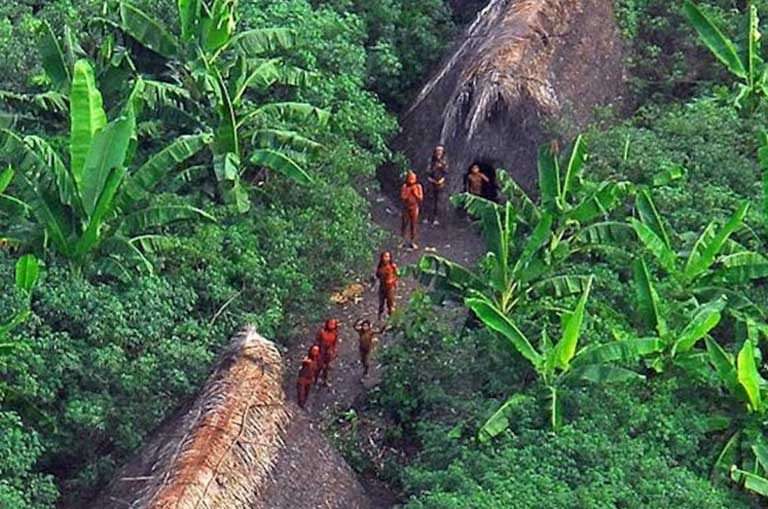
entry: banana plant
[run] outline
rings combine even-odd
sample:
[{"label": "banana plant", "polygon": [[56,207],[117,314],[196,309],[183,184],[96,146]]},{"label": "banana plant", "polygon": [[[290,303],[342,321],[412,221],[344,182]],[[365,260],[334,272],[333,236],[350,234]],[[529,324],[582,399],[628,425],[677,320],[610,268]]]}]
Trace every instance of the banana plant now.
[{"label": "banana plant", "polygon": [[722,29],[691,0],[686,0],[683,5],[683,11],[692,26],[697,32],[702,42],[729,73],[739,80],[731,101],[736,108],[752,111],[768,96],[768,70],[761,51],[761,37],[757,7],[750,4],[748,8],[748,19],[744,36],[744,43],[740,45],[723,33]]},{"label": "banana plant", "polygon": [[[101,95],[96,85],[92,66],[85,60],[80,60],[74,66],[69,94],[70,108],[69,165],[46,140],[36,136],[19,134],[7,129],[0,130],[0,157],[19,171],[18,198],[10,199],[5,195],[0,196],[0,211],[18,219],[15,223],[27,226],[26,231],[19,232],[16,240],[30,242],[44,248],[49,244],[61,255],[70,260],[78,267],[84,267],[102,253],[114,262],[138,261],[144,268],[151,270],[151,265],[139,247],[147,231],[178,221],[194,219],[215,220],[208,213],[190,206],[153,204],[150,199],[152,191],[174,168],[199,152],[212,140],[209,134],[181,136],[137,167],[133,165],[133,157],[138,139],[136,128],[136,114],[140,107],[143,84],[139,79],[118,117],[108,122]],[[10,182],[14,172],[9,167],[0,180]]]},{"label": "banana plant", "polygon": [[[720,322],[727,303],[727,296],[722,296],[701,305],[693,299],[693,308],[680,306],[676,302],[663,300],[657,291],[645,260],[640,256],[633,264],[633,277],[637,307],[641,318],[646,328],[653,331],[653,336],[648,337],[657,341],[662,347],[650,361],[650,367],[661,373],[671,364],[701,375],[706,368],[706,361],[703,354],[695,349],[700,341],[709,337],[708,335]],[[684,326],[677,328],[669,327],[670,316],[675,311],[680,311],[690,318]]]},{"label": "banana plant", "polygon": [[539,168],[540,202],[536,202],[502,170],[498,174],[502,193],[507,199],[504,206],[469,193],[454,197],[454,204],[464,207],[470,215],[478,218],[489,253],[475,272],[437,255],[427,255],[420,260],[419,269],[423,282],[442,291],[465,296],[478,292],[490,298],[506,314],[522,300],[542,292],[552,293],[558,297],[581,293],[589,277],[585,276],[556,274],[565,261],[574,254],[602,247],[633,236],[633,232],[626,224],[606,219],[632,189],[628,182],[606,182],[595,184],[583,181],[581,176],[587,153],[583,138],[579,136],[561,159],[546,146],[540,151]]},{"label": "banana plant", "polygon": [[738,402],[743,411],[740,415],[725,417],[726,426],[730,431],[729,436],[715,463],[714,472],[729,476],[734,481],[763,496],[768,498],[768,445],[764,432],[768,424],[768,384],[759,372],[759,361],[761,357],[757,342],[759,333],[754,323],[747,322],[747,336],[736,358],[711,338],[705,339],[710,362],[717,374],[722,387]]},{"label": "banana plant", "polygon": [[[545,328],[542,329],[540,347],[536,348],[526,336],[504,312],[491,300],[482,296],[468,298],[465,303],[474,312],[487,328],[501,335],[532,366],[548,393],[549,403],[549,419],[552,429],[556,431],[563,423],[562,406],[559,393],[563,386],[586,381],[597,384],[624,382],[645,379],[642,375],[615,365],[618,362],[629,362],[658,351],[662,344],[656,339],[637,339],[618,341],[579,348],[579,340],[586,315],[586,307],[592,284],[590,277],[574,309],[562,315],[561,339],[554,345]],[[520,395],[514,395],[495,412],[480,429],[478,437],[481,442],[487,442],[507,429],[509,425],[508,414],[520,402]]]},{"label": "banana plant", "polygon": [[681,248],[675,249],[672,243],[675,239],[659,213],[649,190],[642,190],[636,196],[635,207],[638,217],[629,218],[630,223],[645,250],[653,256],[663,270],[677,286],[681,294],[689,295],[724,294],[734,298],[733,305],[742,305],[743,299],[727,288],[728,284],[737,284],[768,277],[768,258],[759,253],[748,251],[731,239],[732,235],[739,230],[749,209],[749,203],[745,202],[732,215],[724,225],[720,226],[714,220],[707,225],[689,250]]},{"label": "banana plant", "polygon": [[306,129],[308,125],[325,126],[330,118],[328,112],[306,103],[296,102],[265,102],[254,99],[263,96],[275,85],[304,87],[312,77],[307,71],[287,65],[281,59],[268,56],[279,50],[289,50],[295,46],[295,34],[288,29],[277,28],[238,31],[236,14],[237,0],[177,0],[180,35],[175,35],[159,20],[152,17],[130,2],[123,0],[120,4],[120,29],[143,46],[167,60],[172,81],[151,81],[151,87],[169,91],[174,90],[175,108],[180,102],[184,115],[191,116],[195,123],[209,126],[214,133],[212,148],[214,173],[225,201],[235,204],[242,213],[249,209],[250,202],[240,178],[246,166],[272,169],[301,184],[312,183],[312,178],[301,165],[307,154],[319,148],[319,143],[298,132],[296,126]]}]

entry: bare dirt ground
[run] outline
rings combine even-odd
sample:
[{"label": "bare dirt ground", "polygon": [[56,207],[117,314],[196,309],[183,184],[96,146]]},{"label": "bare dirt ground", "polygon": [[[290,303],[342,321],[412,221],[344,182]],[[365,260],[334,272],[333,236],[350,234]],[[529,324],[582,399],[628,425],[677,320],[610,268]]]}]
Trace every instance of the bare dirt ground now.
[{"label": "bare dirt ground", "polygon": [[[359,318],[367,318],[376,324],[378,302],[376,290],[364,276],[360,281],[366,288],[361,300],[343,305],[333,305],[328,314],[341,322],[339,354],[331,374],[331,388],[314,387],[306,409],[301,411],[295,403],[296,394],[295,383],[299,363],[313,342],[319,324],[313,324],[285,354],[286,370],[285,391],[289,398],[293,421],[285,436],[286,445],[274,468],[274,482],[263,495],[273,509],[330,508],[346,509],[387,508],[397,505],[397,496],[380,483],[370,479],[359,480],[341,456],[323,435],[322,429],[333,417],[352,408],[381,380],[382,371],[374,356],[370,374],[363,380],[354,324]],[[483,244],[464,219],[456,217],[453,211],[445,212],[441,226],[420,225],[420,250],[410,250],[400,247],[400,214],[398,205],[380,193],[370,195],[374,222],[392,234],[380,248],[392,252],[402,274],[404,266],[415,263],[426,252],[431,251],[469,265],[482,253]],[[398,306],[404,306],[418,283],[409,277],[401,277],[397,299]],[[378,348],[385,348],[393,339],[384,333]]]}]

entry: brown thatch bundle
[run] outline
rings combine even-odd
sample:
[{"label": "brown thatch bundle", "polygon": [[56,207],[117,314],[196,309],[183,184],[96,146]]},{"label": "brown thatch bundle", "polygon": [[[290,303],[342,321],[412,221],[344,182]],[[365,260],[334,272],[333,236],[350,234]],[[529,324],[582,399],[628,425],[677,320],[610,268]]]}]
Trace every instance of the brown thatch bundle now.
[{"label": "brown thatch bundle", "polygon": [[263,506],[258,501],[260,490],[266,485],[274,461],[283,445],[282,431],[289,419],[285,406],[281,357],[274,345],[259,335],[250,327],[237,334],[222,356],[198,397],[163,425],[130,463],[122,469],[93,507],[151,509],[255,508]]},{"label": "brown thatch bundle", "polygon": [[[621,106],[624,87],[621,40],[613,16],[612,0],[491,0],[466,30],[436,74],[423,88],[402,120],[403,131],[395,146],[409,156],[417,171],[424,171],[432,148],[439,143],[446,145],[451,165],[450,189],[454,192],[462,188],[462,176],[473,161],[489,167],[504,167],[525,184],[531,184],[535,173],[535,156],[538,145],[555,136],[570,136],[590,120],[595,107],[612,103]],[[382,175],[385,182],[394,180],[392,173]]]}]

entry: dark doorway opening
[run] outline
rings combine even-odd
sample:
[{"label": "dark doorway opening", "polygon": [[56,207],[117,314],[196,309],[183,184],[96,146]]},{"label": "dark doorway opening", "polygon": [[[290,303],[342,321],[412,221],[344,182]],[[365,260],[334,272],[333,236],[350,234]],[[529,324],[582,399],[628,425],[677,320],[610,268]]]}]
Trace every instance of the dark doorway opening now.
[{"label": "dark doorway opening", "polygon": [[498,185],[495,166],[491,162],[482,160],[475,161],[468,167],[464,177],[464,188],[467,189],[467,178],[473,166],[477,165],[482,173],[488,178],[488,182],[483,184],[482,195],[486,199],[494,201],[498,201]]}]

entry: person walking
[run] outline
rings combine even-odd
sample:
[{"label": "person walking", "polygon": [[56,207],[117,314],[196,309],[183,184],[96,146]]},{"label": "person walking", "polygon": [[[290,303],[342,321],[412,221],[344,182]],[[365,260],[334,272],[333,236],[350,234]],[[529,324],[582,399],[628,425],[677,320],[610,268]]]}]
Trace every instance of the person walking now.
[{"label": "person walking", "polygon": [[380,255],[380,259],[376,271],[376,277],[379,282],[379,288],[378,295],[379,299],[378,316],[378,320],[381,321],[385,306],[389,316],[391,316],[395,310],[396,306],[396,292],[398,280],[398,269],[389,251],[385,251]]},{"label": "person walking", "polygon": [[403,238],[407,240],[409,236],[406,234],[410,233],[410,246],[413,249],[418,249],[417,238],[417,230],[421,205],[424,199],[424,195],[423,188],[414,172],[408,171],[405,182],[402,186],[400,196],[403,207],[401,231]]},{"label": "person walking", "polygon": [[312,386],[315,383],[318,364],[308,356],[302,360],[297,382],[297,401],[300,408],[304,409]]},{"label": "person walking", "polygon": [[439,225],[439,213],[444,190],[447,184],[448,162],[444,145],[441,144],[436,146],[430,159],[427,175],[427,179],[430,185],[430,194],[431,200],[428,211],[430,215],[429,221],[435,226]]}]

